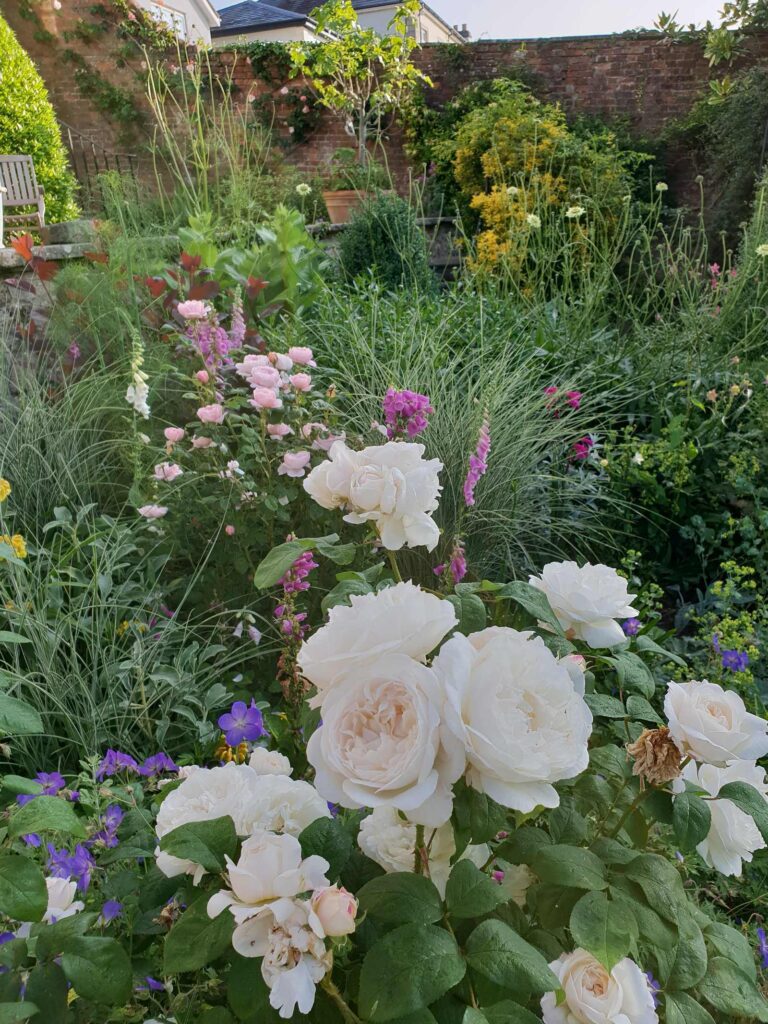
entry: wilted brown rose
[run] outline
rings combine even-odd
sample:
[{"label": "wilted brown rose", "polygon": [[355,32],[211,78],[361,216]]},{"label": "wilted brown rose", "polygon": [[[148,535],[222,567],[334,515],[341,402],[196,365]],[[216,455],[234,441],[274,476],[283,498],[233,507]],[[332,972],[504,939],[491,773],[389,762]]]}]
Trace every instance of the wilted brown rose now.
[{"label": "wilted brown rose", "polygon": [[681,765],[682,755],[671,736],[668,728],[664,726],[656,729],[645,729],[635,742],[627,745],[627,752],[634,761],[633,774],[653,785],[665,784],[677,778],[681,773]]}]

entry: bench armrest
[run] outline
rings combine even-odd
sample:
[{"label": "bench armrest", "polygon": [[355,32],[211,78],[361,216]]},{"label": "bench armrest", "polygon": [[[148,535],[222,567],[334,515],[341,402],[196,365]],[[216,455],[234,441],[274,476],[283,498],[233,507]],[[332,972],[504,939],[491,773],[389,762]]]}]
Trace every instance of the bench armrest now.
[{"label": "bench armrest", "polygon": [[38,185],[38,191],[40,196],[45,195],[45,190],[44,186]]}]

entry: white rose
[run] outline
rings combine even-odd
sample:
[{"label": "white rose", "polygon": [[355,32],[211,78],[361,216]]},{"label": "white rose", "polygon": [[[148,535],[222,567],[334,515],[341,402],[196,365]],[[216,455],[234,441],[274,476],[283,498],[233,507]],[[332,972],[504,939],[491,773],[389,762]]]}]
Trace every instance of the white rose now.
[{"label": "white rose", "polygon": [[[303,860],[299,840],[289,835],[278,835],[264,831],[257,831],[242,844],[240,855],[236,865],[230,858],[226,857],[227,871],[231,889],[219,891],[209,898],[207,908],[209,917],[214,918],[228,908],[238,926],[266,910],[270,911],[278,921],[290,913],[293,899],[301,893],[330,885],[325,873],[329,868],[329,863],[324,858],[313,855]],[[240,940],[237,927],[233,936],[233,944],[237,950]]]},{"label": "white rose", "polygon": [[539,636],[507,628],[493,627],[467,637],[458,634],[444,644],[432,667],[446,691],[445,723],[466,750],[468,784],[504,806],[527,813],[538,806],[557,807],[560,798],[552,783],[577,776],[588,764],[587,744],[592,728],[592,715],[582,696],[577,691],[566,667],[553,656]]},{"label": "white rose", "polygon": [[257,747],[252,751],[249,761],[249,765],[258,775],[276,775],[291,776],[293,768],[288,758],[284,755],[277,751],[271,751],[261,747]]},{"label": "white rose", "polygon": [[323,888],[319,888],[314,891],[311,898],[311,907],[318,919],[325,935],[331,937],[343,936],[354,932],[358,905],[357,899],[345,889],[335,885]]},{"label": "white rose", "polygon": [[697,760],[722,766],[735,759],[754,761],[768,754],[768,722],[748,712],[741,697],[733,691],[726,691],[720,686],[704,680],[684,683],[669,682],[664,708],[672,737],[683,754]]},{"label": "white rose", "polygon": [[614,646],[626,640],[625,634],[616,619],[636,616],[637,610],[630,605],[635,596],[628,593],[626,580],[612,568],[601,564],[595,565],[588,563],[581,567],[572,561],[547,563],[543,569],[540,577],[529,576],[529,583],[544,593],[563,629],[575,638],[585,641],[590,647],[597,648]]},{"label": "white rose", "polygon": [[374,522],[383,546],[390,550],[425,545],[431,552],[439,542],[439,531],[430,514],[436,510],[441,488],[438,475],[443,466],[439,460],[424,460],[424,445],[401,442],[388,442],[382,445],[368,447],[359,452],[351,451],[343,441],[336,441],[330,448],[328,460],[312,470],[304,482],[304,488],[317,503],[326,508],[345,508],[345,521],[355,524]]},{"label": "white rose", "polygon": [[[261,829],[298,836],[309,824],[321,817],[331,817],[326,803],[310,783],[293,780],[283,775],[261,775],[249,766],[231,763],[210,769],[200,768],[187,778],[162,801],[156,820],[156,833],[159,839],[184,823],[213,819],[228,815],[232,818],[238,835],[244,838]],[[184,873],[193,874],[199,882],[204,870],[193,862],[184,860],[164,852],[156,852],[157,865],[169,878]]]},{"label": "white rose", "polygon": [[302,645],[297,662],[302,673],[320,691],[310,702],[311,706],[320,706],[324,693],[337,681],[387,653],[401,653],[421,662],[458,623],[453,604],[427,593],[410,582],[403,582],[374,594],[352,596],[350,606],[338,605],[330,610],[328,622]]},{"label": "white rose", "polygon": [[[711,814],[711,824],[709,834],[695,849],[708,865],[724,875],[739,877],[742,873],[742,861],[751,862],[755,851],[767,846],[752,817],[727,798],[707,801]],[[745,782],[754,787],[764,798],[768,797],[768,786],[763,769],[750,762],[737,762],[725,768],[704,764],[699,766],[690,761],[683,770],[682,779],[676,781],[674,788],[680,792],[684,789],[684,780],[694,783],[713,797],[717,797],[721,788],[730,782]]]},{"label": "white rose", "polygon": [[565,998],[559,1005],[556,992],[547,993],[541,1000],[543,1024],[658,1024],[659,1019],[654,1006],[654,997],[646,977],[637,965],[628,958],[621,960],[610,972],[586,950],[579,948],[568,954],[564,954],[549,966],[559,978]]},{"label": "white rose", "polygon": [[[365,855],[378,864],[388,873],[414,872],[416,838],[417,834],[416,825],[402,818],[393,807],[378,807],[362,820],[358,836],[358,844]],[[429,853],[429,875],[441,896],[445,895],[447,881],[452,867],[451,860],[456,850],[453,829],[449,822],[434,830],[426,830],[424,839]],[[468,846],[461,859],[469,859],[479,867],[483,866],[490,855],[489,847],[484,845]]]},{"label": "white rose", "polygon": [[47,907],[42,920],[48,923],[54,923],[74,915],[84,909],[84,902],[74,899],[77,887],[77,883],[68,879],[55,877],[49,877],[45,879],[48,898]]},{"label": "white rose", "polygon": [[323,723],[310,738],[306,754],[316,773],[315,785],[325,799],[349,808],[391,806],[403,811],[412,821],[436,828],[450,818],[452,807],[452,786],[464,769],[464,755],[460,744],[442,725],[443,693],[432,670],[401,654],[389,654],[359,668],[354,675],[341,680],[325,696],[322,707]]}]

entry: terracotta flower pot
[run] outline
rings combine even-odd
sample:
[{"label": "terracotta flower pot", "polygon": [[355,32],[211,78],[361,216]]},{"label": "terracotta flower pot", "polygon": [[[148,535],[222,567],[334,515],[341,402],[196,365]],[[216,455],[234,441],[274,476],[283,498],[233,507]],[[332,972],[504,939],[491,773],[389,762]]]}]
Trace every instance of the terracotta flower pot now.
[{"label": "terracotta flower pot", "polygon": [[361,204],[366,197],[366,193],[361,193],[355,190],[343,190],[339,191],[324,191],[323,196],[328,212],[331,224],[344,224],[348,223],[352,214]]}]

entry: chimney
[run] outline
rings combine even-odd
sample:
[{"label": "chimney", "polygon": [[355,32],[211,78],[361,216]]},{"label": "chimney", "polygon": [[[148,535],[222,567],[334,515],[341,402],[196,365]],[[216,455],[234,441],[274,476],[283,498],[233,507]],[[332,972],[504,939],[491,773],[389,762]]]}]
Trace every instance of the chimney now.
[{"label": "chimney", "polygon": [[463,23],[461,28],[459,31],[458,26],[454,26],[458,32],[464,39],[465,41],[469,41],[471,38],[471,34],[466,23]]}]

